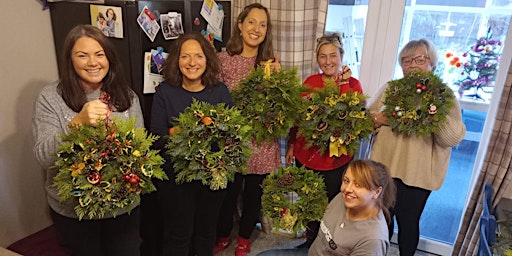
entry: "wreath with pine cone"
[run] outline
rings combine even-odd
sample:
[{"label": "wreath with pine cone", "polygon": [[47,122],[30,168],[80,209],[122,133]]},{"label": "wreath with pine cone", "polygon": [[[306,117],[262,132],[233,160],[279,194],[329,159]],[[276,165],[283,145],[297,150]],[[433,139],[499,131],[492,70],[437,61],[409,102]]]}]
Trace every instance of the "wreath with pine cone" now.
[{"label": "wreath with pine cone", "polygon": [[279,137],[286,137],[290,128],[295,125],[303,108],[303,101],[301,95],[306,90],[297,74],[296,68],[275,72],[270,72],[269,66],[266,66],[264,71],[260,66],[254,70],[244,79],[240,81],[232,91],[232,97],[235,105],[242,113],[248,123],[248,125],[252,127],[251,134],[258,144],[264,141],[271,141]]},{"label": "wreath with pine cone", "polygon": [[368,109],[365,107],[364,102],[367,97],[363,94],[353,91],[341,94],[339,86],[331,79],[327,79],[323,88],[315,90],[311,95],[309,100],[306,104],[307,108],[303,117],[299,124],[298,134],[304,136],[308,147],[316,146],[322,154],[329,149],[329,156],[339,157],[343,155],[353,155],[357,150],[359,146],[359,141],[366,138],[373,133],[373,120]]},{"label": "wreath with pine cone", "polygon": [[273,219],[273,225],[276,230],[281,229],[291,232],[295,232],[304,229],[309,221],[320,221],[325,211],[328,201],[325,188],[325,184],[322,177],[312,171],[302,167],[288,167],[284,168],[280,167],[277,171],[270,174],[264,179],[263,184],[262,206],[264,214]]},{"label": "wreath with pine cone", "polygon": [[446,121],[446,117],[454,106],[454,101],[455,97],[453,92],[446,84],[442,83],[441,79],[432,72],[413,71],[408,75],[401,79],[390,81],[388,87],[385,92],[385,98],[384,102],[385,108],[383,111],[388,118],[388,123],[393,130],[406,135],[425,136],[429,136],[438,132],[440,126]]},{"label": "wreath with pine cone", "polygon": [[240,111],[234,107],[229,107],[222,103],[214,105],[205,102],[201,102],[194,99],[192,105],[188,107],[180,114],[175,127],[179,127],[169,140],[166,153],[173,158],[175,179],[178,184],[199,179],[212,190],[226,189],[228,181],[233,181],[236,171],[246,172],[246,164],[250,156],[250,127],[246,125]]}]

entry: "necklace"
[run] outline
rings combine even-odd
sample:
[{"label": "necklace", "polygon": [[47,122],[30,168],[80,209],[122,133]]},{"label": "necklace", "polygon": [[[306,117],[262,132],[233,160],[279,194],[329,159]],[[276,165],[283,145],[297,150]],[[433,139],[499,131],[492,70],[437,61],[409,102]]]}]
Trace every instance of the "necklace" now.
[{"label": "necklace", "polygon": [[365,216],[364,217],[350,216],[348,215],[350,215],[347,208],[347,210],[346,213],[340,224],[340,228],[343,229],[345,226],[347,220],[366,220],[374,217],[379,214],[379,209],[372,210],[372,211]]}]

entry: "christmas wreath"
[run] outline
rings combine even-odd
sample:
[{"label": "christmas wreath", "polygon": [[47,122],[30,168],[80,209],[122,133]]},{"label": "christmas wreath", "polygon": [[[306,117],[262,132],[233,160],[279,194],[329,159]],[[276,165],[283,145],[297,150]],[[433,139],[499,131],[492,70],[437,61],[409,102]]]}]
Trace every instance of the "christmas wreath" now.
[{"label": "christmas wreath", "polygon": [[407,135],[426,136],[437,133],[440,126],[446,121],[446,117],[454,105],[454,95],[452,90],[447,86],[441,82],[440,78],[435,75],[431,72],[414,71],[402,79],[390,81],[388,87],[385,92],[385,108],[383,112],[388,116],[388,122],[391,128],[396,131]]},{"label": "christmas wreath", "polygon": [[140,194],[148,193],[157,190],[150,179],[155,178],[162,180],[167,178],[161,167],[164,161],[157,151],[149,148],[158,136],[148,134],[144,128],[135,128],[135,118],[123,120],[106,118],[96,126],[83,125],[79,126],[69,126],[70,132],[62,136],[63,142],[60,146],[57,154],[58,158],[54,166],[60,171],[55,177],[53,186],[58,189],[58,194],[61,200],[76,200],[75,211],[80,220],[86,215],[90,218],[99,217],[109,214],[116,216],[121,209],[129,211],[140,202]]},{"label": "christmas wreath", "polygon": [[305,90],[295,68],[286,71],[270,72],[270,66],[266,65],[265,70],[259,67],[254,70],[244,79],[239,82],[232,92],[232,97],[237,108],[241,110],[243,116],[247,118],[248,124],[252,127],[251,134],[256,140],[259,143],[265,140],[271,141],[278,137],[286,137],[289,129],[297,122],[303,101],[301,95]]},{"label": "christmas wreath", "polygon": [[364,100],[368,97],[360,93],[353,91],[341,94],[339,86],[335,84],[332,79],[327,79],[324,87],[313,92],[310,97],[305,114],[299,125],[298,133],[304,137],[308,147],[317,146],[322,154],[328,149],[330,156],[340,157],[342,155],[352,155],[358,150],[358,141],[368,137],[373,131],[373,120],[368,109],[364,105]]},{"label": "christmas wreath", "polygon": [[233,181],[235,172],[246,170],[246,164],[250,156],[250,127],[244,124],[244,118],[235,107],[229,108],[223,103],[215,105],[204,102],[200,102],[194,99],[192,105],[186,108],[180,115],[175,125],[180,128],[171,136],[167,145],[167,153],[172,157],[176,182],[181,183],[201,179],[203,184],[214,190],[226,188],[228,181]]},{"label": "christmas wreath", "polygon": [[304,229],[308,222],[315,220],[320,221],[325,211],[328,201],[325,189],[325,185],[322,177],[310,170],[300,167],[288,167],[284,168],[280,167],[277,171],[270,174],[264,179],[263,184],[262,206],[264,214],[272,219],[274,228],[278,229],[282,229],[289,232]]}]

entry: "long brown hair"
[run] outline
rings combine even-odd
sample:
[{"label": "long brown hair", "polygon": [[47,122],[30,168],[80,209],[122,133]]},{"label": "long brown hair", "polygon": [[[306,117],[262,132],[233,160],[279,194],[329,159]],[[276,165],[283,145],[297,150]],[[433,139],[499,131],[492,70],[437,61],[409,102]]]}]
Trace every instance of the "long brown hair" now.
[{"label": "long brown hair", "polygon": [[363,187],[369,190],[375,190],[382,186],[382,190],[377,200],[377,206],[382,209],[388,224],[391,220],[390,217],[389,208],[395,205],[394,204],[396,199],[396,188],[393,180],[387,167],[379,162],[368,160],[355,160],[350,163],[348,168],[350,168],[355,180]]},{"label": "long brown hair", "polygon": [[202,50],[206,57],[206,68],[201,77],[202,84],[206,86],[212,86],[218,83],[217,75],[220,69],[220,62],[212,45],[198,32],[190,32],[182,35],[172,43],[168,51],[169,55],[163,65],[163,75],[165,80],[172,86],[181,87],[183,80],[183,75],[179,67],[179,58],[182,45],[189,40],[194,40],[199,42]]},{"label": "long brown hair", "polygon": [[273,49],[272,42],[272,26],[270,18],[270,13],[266,7],[258,3],[254,3],[244,7],[244,8],[238,16],[236,24],[233,25],[231,36],[226,45],[226,50],[230,56],[241,54],[243,50],[243,39],[241,35],[241,31],[238,25],[239,23],[243,23],[252,9],[257,8],[265,11],[267,18],[267,29],[266,33],[265,38],[262,43],[258,47],[258,52],[255,63],[255,66],[262,62],[270,59],[274,59]]},{"label": "long brown hair", "polygon": [[109,104],[117,111],[121,112],[126,110],[131,107],[134,92],[130,88],[124,77],[123,69],[114,47],[110,40],[97,27],[90,25],[77,25],[69,32],[65,40],[64,46],[61,57],[61,79],[58,85],[58,89],[67,106],[76,112],[80,112],[84,104],[88,101],[84,90],[81,84],[81,80],[74,67],[71,56],[73,47],[78,40],[83,37],[88,37],[97,41],[103,49],[109,62],[109,69],[105,77],[103,78],[101,90],[109,94],[110,96]]}]

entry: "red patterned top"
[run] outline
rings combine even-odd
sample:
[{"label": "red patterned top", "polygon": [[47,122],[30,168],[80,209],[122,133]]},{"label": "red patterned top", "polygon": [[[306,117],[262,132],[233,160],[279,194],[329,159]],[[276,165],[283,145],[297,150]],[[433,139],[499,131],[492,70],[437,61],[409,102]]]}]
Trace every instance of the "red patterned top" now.
[{"label": "red patterned top", "polygon": [[[306,148],[306,140],[303,136],[296,137],[298,129],[297,127],[293,127],[290,131],[288,144],[294,144],[294,155],[297,160],[308,168],[320,171],[329,171],[341,167],[350,161],[353,156],[343,155],[340,157],[330,157],[328,151],[324,152],[324,154],[319,154],[319,146],[313,146],[307,149]],[[340,93],[344,93],[348,91],[356,91],[362,94],[362,89],[360,81],[350,76],[347,83],[340,83]],[[310,76],[305,80],[304,84],[311,88],[324,88],[324,83],[322,78],[322,74],[316,74],[311,76]],[[340,82],[337,79],[336,82]]]},{"label": "red patterned top", "polygon": [[[218,77],[220,81],[225,83],[230,91],[232,90],[235,85],[249,74],[256,60],[256,56],[248,58],[238,55],[231,56],[226,52],[222,52],[218,54],[221,64],[221,68]],[[281,166],[280,153],[280,149],[278,139],[271,142],[263,142],[258,146],[254,141],[252,144],[255,152],[251,156],[248,163],[249,173],[252,174],[264,174],[272,172]]]}]

